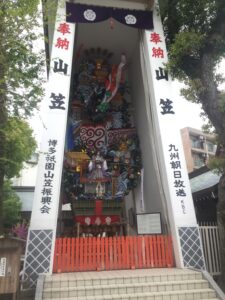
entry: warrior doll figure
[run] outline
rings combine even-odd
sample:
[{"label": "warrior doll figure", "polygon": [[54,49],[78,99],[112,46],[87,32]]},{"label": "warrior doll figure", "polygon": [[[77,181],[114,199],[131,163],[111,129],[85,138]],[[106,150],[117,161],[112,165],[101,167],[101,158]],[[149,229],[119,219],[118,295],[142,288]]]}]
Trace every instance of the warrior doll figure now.
[{"label": "warrior doll figure", "polygon": [[104,179],[106,177],[107,163],[105,159],[101,156],[99,150],[96,155],[92,157],[92,159],[89,164],[88,167],[90,173],[88,177],[91,179],[96,180],[100,179]]}]

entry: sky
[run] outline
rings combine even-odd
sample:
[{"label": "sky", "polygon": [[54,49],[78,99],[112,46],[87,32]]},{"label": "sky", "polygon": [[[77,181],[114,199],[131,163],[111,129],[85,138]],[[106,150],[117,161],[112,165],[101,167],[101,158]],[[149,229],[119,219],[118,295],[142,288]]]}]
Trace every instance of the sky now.
[{"label": "sky", "polygon": [[200,116],[201,110],[202,112],[200,104],[198,104],[192,103],[188,101],[183,97],[180,94],[180,89],[182,88],[182,84],[176,81],[175,80],[172,84],[172,89],[173,99],[176,99],[177,106],[178,122],[177,126],[181,129],[185,127],[190,127],[198,129],[202,130],[201,129],[201,128],[204,123],[201,117]]},{"label": "sky", "polygon": [[[201,111],[202,113],[201,106],[202,105],[198,104],[192,103],[186,100],[181,96],[180,95],[180,90],[182,86],[182,84],[176,81],[175,80],[172,84],[172,88],[173,94],[177,101],[178,105],[179,122],[178,126],[181,128],[188,127],[196,128],[201,130],[204,123],[201,117],[200,116]],[[223,59],[221,63],[219,65],[217,71],[217,73],[225,74],[225,59]],[[225,90],[225,82],[219,86],[220,91],[221,90]]]}]

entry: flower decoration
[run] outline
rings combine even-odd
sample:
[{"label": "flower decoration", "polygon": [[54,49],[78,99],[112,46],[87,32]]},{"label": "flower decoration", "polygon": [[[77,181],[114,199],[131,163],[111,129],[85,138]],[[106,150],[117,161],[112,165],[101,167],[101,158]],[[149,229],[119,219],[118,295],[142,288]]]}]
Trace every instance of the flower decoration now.
[{"label": "flower decoration", "polygon": [[28,228],[29,227],[28,222],[27,224],[25,220],[20,223],[17,223],[12,229],[12,233],[17,237],[21,239],[27,240]]},{"label": "flower decoration", "polygon": [[110,225],[112,220],[109,216],[105,218],[105,221],[107,225]]},{"label": "flower decoration", "polygon": [[95,224],[99,226],[101,224],[101,220],[98,216],[95,220]]},{"label": "flower decoration", "polygon": [[93,10],[89,9],[88,9],[84,11],[84,18],[89,21],[94,21],[96,18],[96,14]]},{"label": "flower decoration", "polygon": [[90,225],[91,224],[91,220],[90,217],[86,217],[85,220],[85,224]]},{"label": "flower decoration", "polygon": [[126,25],[127,24],[132,24],[130,25],[136,24],[137,20],[135,16],[133,15],[129,15],[131,14],[125,16]]}]

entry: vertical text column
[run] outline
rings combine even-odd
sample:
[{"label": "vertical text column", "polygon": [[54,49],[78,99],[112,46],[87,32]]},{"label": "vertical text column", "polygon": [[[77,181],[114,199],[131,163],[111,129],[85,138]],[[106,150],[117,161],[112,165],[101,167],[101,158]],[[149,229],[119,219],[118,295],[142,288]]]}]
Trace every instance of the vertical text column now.
[{"label": "vertical text column", "polygon": [[163,177],[163,182],[166,193],[166,198],[172,232],[176,262],[177,266],[184,267],[204,268],[204,260],[199,232],[196,220],[192,197],[181,140],[177,108],[176,110],[178,100],[173,98],[171,90],[171,80],[165,65],[168,61],[167,57],[167,53],[162,25],[158,10],[155,8],[153,16],[154,27],[154,31],[145,31],[144,36],[144,43],[147,60],[149,64],[147,75],[149,79],[151,102],[156,130],[157,144]]},{"label": "vertical text column", "polygon": [[49,80],[47,84],[45,103],[47,115],[46,126],[42,139],[37,178],[30,226],[27,244],[25,260],[25,268],[23,278],[25,282],[28,282],[28,287],[35,287],[39,273],[51,273],[52,269],[55,239],[57,222],[62,172],[64,152],[65,137],[70,86],[72,67],[73,49],[75,29],[75,24],[66,23],[65,6],[64,1],[59,1],[56,18],[53,40],[50,67]]}]

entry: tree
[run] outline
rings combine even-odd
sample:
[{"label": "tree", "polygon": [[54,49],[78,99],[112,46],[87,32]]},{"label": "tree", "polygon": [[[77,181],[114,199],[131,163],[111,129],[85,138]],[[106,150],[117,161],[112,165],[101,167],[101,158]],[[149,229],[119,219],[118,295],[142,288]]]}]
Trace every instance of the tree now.
[{"label": "tree", "polygon": [[[43,96],[42,84],[43,80],[40,75],[44,64],[44,55],[36,50],[34,45],[39,38],[38,30],[39,22],[38,0],[1,0],[0,3],[0,94],[0,235],[3,231],[2,216],[3,201],[4,197],[3,188],[4,180],[6,176],[9,178],[17,174],[19,169],[22,165],[22,161],[27,159],[31,153],[27,149],[34,149],[34,143],[27,125],[20,119],[30,116],[39,103]],[[12,146],[11,140],[15,140]]]},{"label": "tree", "polygon": [[21,209],[21,203],[19,198],[16,194],[14,190],[12,190],[11,184],[9,180],[6,180],[4,183],[3,191],[4,195],[3,208],[3,223],[5,228],[9,230],[11,230],[13,225],[14,225],[18,222],[20,218],[19,214]]},{"label": "tree", "polygon": [[34,152],[36,148],[36,142],[32,134],[33,132],[28,123],[24,120],[17,117],[8,117],[4,130],[5,136],[5,146],[6,152],[4,165],[5,175],[7,178],[11,178],[14,176],[19,175],[19,171],[23,168],[23,162],[27,161],[31,156]]},{"label": "tree", "polygon": [[[159,2],[168,49],[169,59],[168,68],[172,76],[185,83],[186,87],[181,91],[187,100],[200,103],[204,112],[215,129],[218,136],[221,149],[225,149],[225,120],[224,116],[225,108],[225,92],[218,89],[218,85],[222,82],[223,78],[215,72],[218,64],[225,55],[225,9],[224,0],[171,0],[167,1],[163,0]],[[224,153],[221,152],[220,159],[220,170],[222,170],[221,178],[219,184],[219,201],[217,206],[218,216],[218,223],[221,235],[222,273],[220,281],[221,286],[225,291],[225,166]]]},{"label": "tree", "polygon": [[[2,207],[0,210],[0,219],[2,222],[1,226],[7,227],[11,224],[12,226],[14,221],[18,221],[18,209],[20,208],[17,197],[13,193],[10,186],[10,182],[7,180],[5,178],[11,178],[14,176],[18,175],[23,166],[23,162],[29,159],[34,151],[36,147],[36,142],[32,135],[32,130],[29,125],[26,121],[17,117],[8,117],[3,131],[5,138],[5,142],[4,146],[5,150],[5,156],[1,158],[0,163],[1,169],[4,169],[4,175],[4,181],[2,189],[3,196],[2,201]],[[15,205],[15,209],[12,210],[13,205]],[[10,211],[12,212],[12,216],[10,218]]]}]

